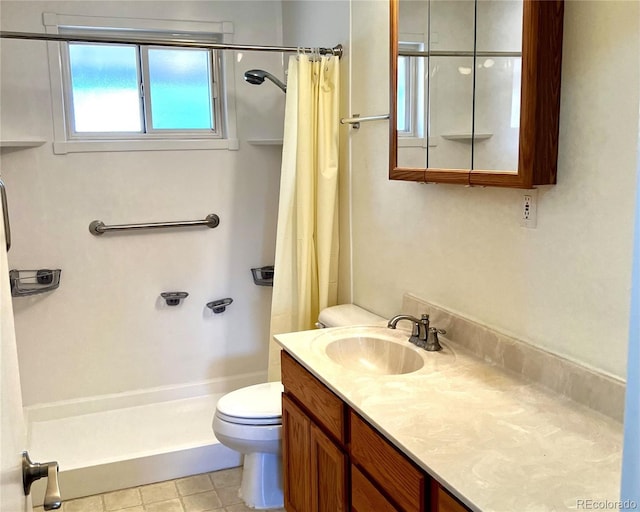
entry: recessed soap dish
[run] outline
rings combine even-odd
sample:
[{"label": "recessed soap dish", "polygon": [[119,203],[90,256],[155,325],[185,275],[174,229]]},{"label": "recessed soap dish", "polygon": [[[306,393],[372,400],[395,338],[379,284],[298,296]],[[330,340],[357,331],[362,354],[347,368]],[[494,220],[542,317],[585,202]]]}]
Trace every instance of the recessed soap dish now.
[{"label": "recessed soap dish", "polygon": [[227,306],[228,306],[233,302],[233,298],[225,298],[223,299],[217,300],[207,303],[206,306],[213,311],[213,313],[217,314],[221,313],[225,311]]},{"label": "recessed soap dish", "polygon": [[61,269],[51,269],[21,270],[13,269],[9,271],[11,293],[13,297],[21,297],[39,294],[51,291],[59,288]]},{"label": "recessed soap dish", "polygon": [[166,301],[167,306],[176,306],[189,295],[188,292],[163,292],[159,295]]},{"label": "recessed soap dish", "polygon": [[270,265],[257,268],[250,268],[253,276],[253,280],[256,285],[263,286],[273,286],[274,272],[274,266]]}]

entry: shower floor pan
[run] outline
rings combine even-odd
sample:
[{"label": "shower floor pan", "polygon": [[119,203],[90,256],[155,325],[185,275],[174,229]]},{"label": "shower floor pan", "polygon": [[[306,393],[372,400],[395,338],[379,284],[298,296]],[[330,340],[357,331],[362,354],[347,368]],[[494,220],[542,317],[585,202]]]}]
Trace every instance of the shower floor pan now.
[{"label": "shower floor pan", "polygon": [[[59,461],[59,481],[63,501],[75,498],[171,479],[238,466],[243,462],[240,454],[225,447],[214,436],[211,425],[216,403],[222,393],[111,410],[29,423],[29,452],[32,460],[38,462]],[[35,505],[42,505],[46,478],[33,484],[31,494]]]}]

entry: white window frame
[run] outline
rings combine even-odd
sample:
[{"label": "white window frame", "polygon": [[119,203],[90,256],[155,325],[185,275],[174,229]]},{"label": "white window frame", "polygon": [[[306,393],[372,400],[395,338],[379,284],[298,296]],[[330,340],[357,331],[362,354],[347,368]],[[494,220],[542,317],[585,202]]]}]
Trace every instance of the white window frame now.
[{"label": "white window frame", "polygon": [[[216,121],[222,130],[218,135],[203,135],[195,131],[180,131],[180,136],[165,130],[150,131],[144,134],[95,134],[87,133],[73,134],[65,105],[71,105],[70,98],[65,96],[69,89],[63,83],[69,76],[67,43],[48,42],[50,80],[52,91],[52,108],[54,131],[53,149],[55,154],[63,154],[81,152],[122,151],[195,150],[207,150],[216,149],[237,150],[239,146],[236,131],[234,65],[232,52],[223,51],[215,52],[219,61],[210,63],[217,68],[217,75],[220,80],[217,109],[218,117]],[[56,34],[75,32],[90,33],[89,29],[95,29],[95,34],[103,34],[106,29],[112,35],[122,35],[124,31],[134,31],[178,34],[199,39],[208,38],[215,42],[232,43],[233,24],[229,22],[207,22],[119,18],[110,18],[44,13],[43,22],[47,33]]]},{"label": "white window frame", "polygon": [[[424,79],[428,70],[428,62],[422,62],[417,59],[410,59],[407,68],[409,87],[406,94],[407,100],[406,110],[409,116],[409,131],[398,131],[398,147],[427,147],[426,121],[427,115],[427,93]],[[425,36],[421,34],[400,34],[399,49],[423,51]],[[436,138],[432,136],[428,142],[429,147],[436,147]],[[433,83],[429,85],[433,90]]]}]

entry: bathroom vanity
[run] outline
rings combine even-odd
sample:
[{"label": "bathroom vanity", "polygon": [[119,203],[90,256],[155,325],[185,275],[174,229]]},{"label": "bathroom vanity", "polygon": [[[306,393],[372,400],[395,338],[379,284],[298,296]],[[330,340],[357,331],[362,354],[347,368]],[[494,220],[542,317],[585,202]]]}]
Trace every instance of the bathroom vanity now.
[{"label": "bathroom vanity", "polygon": [[283,449],[285,488],[285,507],[287,511],[369,512],[416,511],[460,512],[469,510],[448,494],[439,483],[418,467],[356,412],[287,353],[282,351],[283,407]]},{"label": "bathroom vanity", "polygon": [[[620,423],[479,360],[464,349],[445,339],[443,352],[426,352],[406,342],[407,333],[391,331],[383,327],[344,327],[277,335],[275,340],[282,346],[283,442],[285,505],[287,512],[328,511],[428,511],[439,512],[484,511],[531,511],[577,509],[580,500],[617,500],[619,491],[622,430]],[[371,373],[348,362],[354,343],[340,354],[334,350],[339,340],[397,337],[383,346],[388,360],[390,343],[397,344],[404,356],[421,357],[421,367],[376,368]],[[368,359],[364,351],[354,357]]]}]

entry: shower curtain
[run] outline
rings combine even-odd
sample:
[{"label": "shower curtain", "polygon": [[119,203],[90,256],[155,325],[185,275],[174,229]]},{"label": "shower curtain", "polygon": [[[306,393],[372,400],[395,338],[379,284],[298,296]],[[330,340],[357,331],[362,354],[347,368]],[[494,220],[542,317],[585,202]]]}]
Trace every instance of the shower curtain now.
[{"label": "shower curtain", "polygon": [[299,55],[289,60],[277,233],[269,351],[269,380],[280,380],[280,349],[273,341],[274,334],[311,329],[315,324],[320,310],[337,302],[338,237],[338,189],[339,69],[338,57]]}]

